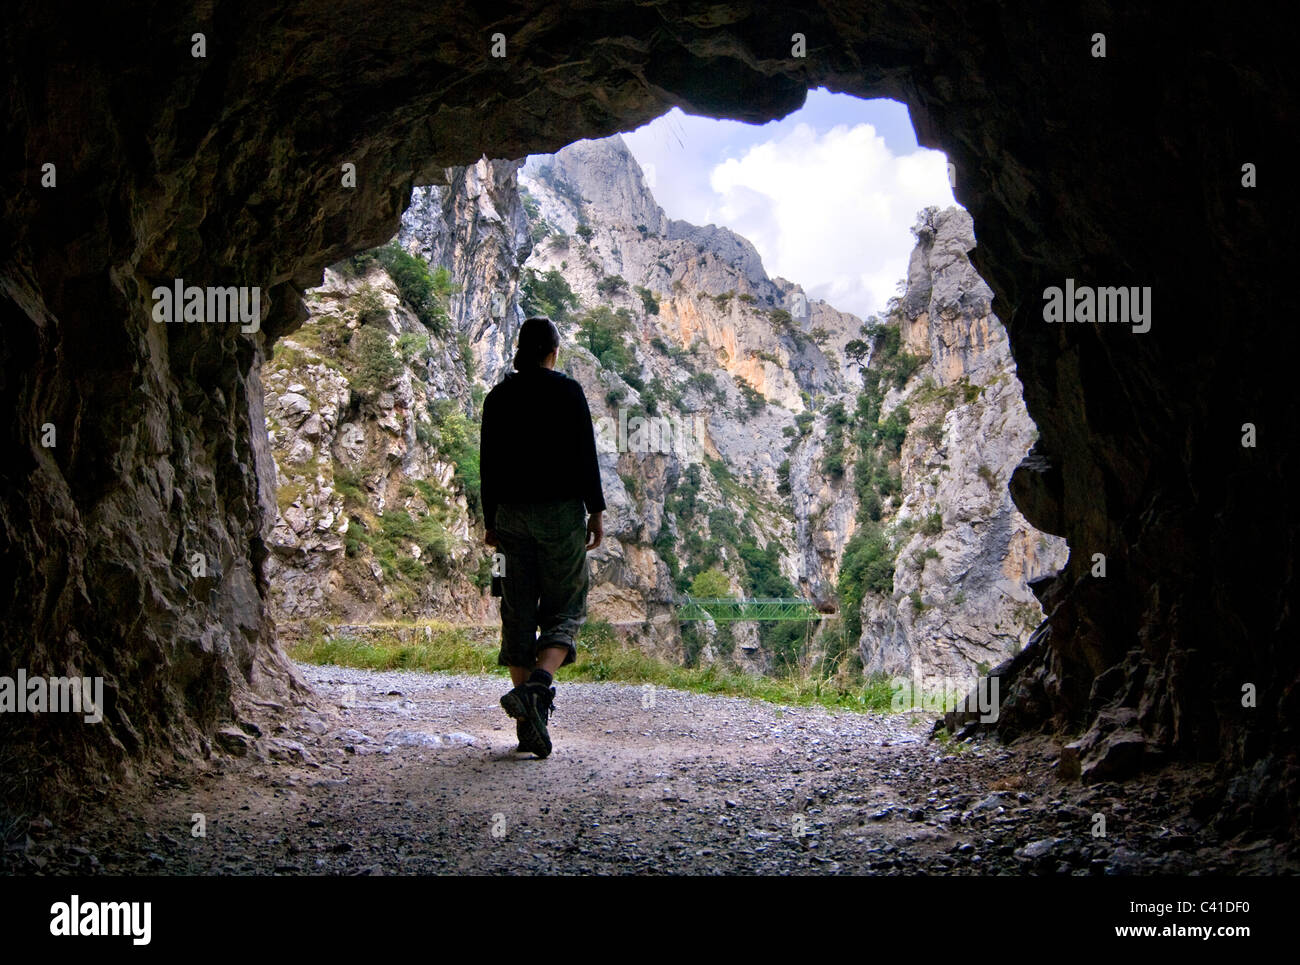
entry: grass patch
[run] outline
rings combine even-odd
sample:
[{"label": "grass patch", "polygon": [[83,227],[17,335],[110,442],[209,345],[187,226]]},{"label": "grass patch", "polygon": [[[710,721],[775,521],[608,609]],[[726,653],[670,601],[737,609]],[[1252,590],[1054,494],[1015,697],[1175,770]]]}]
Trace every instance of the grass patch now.
[{"label": "grass patch", "polygon": [[368,504],[367,496],[363,488],[363,483],[360,473],[343,466],[336,465],[334,469],[334,489],[343,498],[345,505],[364,506]]},{"label": "grass patch", "polygon": [[293,659],[306,663],[343,666],[375,670],[389,670],[402,669],[443,672],[506,675],[506,669],[496,666],[497,648],[473,643],[461,629],[448,625],[432,624],[432,640],[401,644],[395,637],[367,640],[349,636],[335,636],[313,635],[288,650]]},{"label": "grass patch", "polygon": [[943,521],[941,511],[936,509],[926,517],[920,526],[920,531],[923,535],[932,536],[936,536],[941,534],[943,530]]},{"label": "grass patch", "polygon": [[[820,705],[828,709],[859,712],[889,712],[895,692],[890,679],[883,675],[847,680],[805,675],[763,677],[716,667],[694,668],[678,666],[621,643],[610,625],[599,620],[587,623],[579,634],[577,662],[559,672],[562,681],[644,683],[697,693],[746,698],[794,706]],[[328,637],[318,632],[289,649],[289,655],[297,661],[377,670],[414,670],[445,673],[507,675],[506,668],[497,667],[498,645],[474,642],[462,628],[433,622],[430,640],[402,643],[393,636],[368,641],[349,636]]]},{"label": "grass patch", "polygon": [[282,514],[297,500],[307,492],[309,486],[305,483],[291,482],[277,488],[277,504],[279,509]]},{"label": "grass patch", "polygon": [[322,364],[336,372],[343,372],[343,366],[337,359],[305,350],[292,344],[298,339],[296,331],[276,344],[271,358],[267,363],[268,371],[289,373],[313,364]]}]

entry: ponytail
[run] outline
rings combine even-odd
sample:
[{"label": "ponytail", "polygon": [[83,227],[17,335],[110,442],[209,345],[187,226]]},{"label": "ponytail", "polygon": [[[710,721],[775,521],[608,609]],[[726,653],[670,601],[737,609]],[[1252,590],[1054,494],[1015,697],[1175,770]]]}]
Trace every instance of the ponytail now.
[{"label": "ponytail", "polygon": [[519,331],[513,362],[514,368],[518,371],[540,367],[547,356],[559,347],[559,334],[553,322],[545,316],[535,316],[525,320]]}]

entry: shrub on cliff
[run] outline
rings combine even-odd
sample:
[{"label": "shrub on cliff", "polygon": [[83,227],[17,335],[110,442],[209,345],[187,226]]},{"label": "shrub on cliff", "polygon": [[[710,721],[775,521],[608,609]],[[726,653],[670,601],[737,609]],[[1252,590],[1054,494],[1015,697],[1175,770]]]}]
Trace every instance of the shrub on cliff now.
[{"label": "shrub on cliff", "polygon": [[446,336],[450,329],[450,321],[446,308],[446,299],[455,290],[449,270],[441,266],[432,270],[423,259],[404,250],[395,241],[375,251],[375,256],[384,266],[394,281],[402,298],[425,326],[439,336]]},{"label": "shrub on cliff", "polygon": [[527,316],[544,315],[556,322],[568,321],[571,310],[579,306],[579,299],[558,269],[551,269],[541,274],[525,267],[521,286],[523,311]]},{"label": "shrub on cliff", "polygon": [[690,595],[697,598],[718,599],[731,597],[730,582],[727,576],[718,569],[708,569],[697,574],[691,584]]},{"label": "shrub on cliff", "polygon": [[635,291],[641,299],[645,312],[649,315],[658,315],[660,308],[659,302],[653,293],[647,288],[640,286],[636,286]]},{"label": "shrub on cliff", "polygon": [[357,358],[356,371],[349,380],[350,388],[361,396],[372,400],[394,383],[402,371],[401,361],[394,353],[386,333],[374,327],[363,326],[354,334],[350,344]]},{"label": "shrub on cliff", "polygon": [[597,306],[586,313],[580,323],[578,341],[592,353],[603,367],[618,373],[631,372],[633,364],[633,358],[625,343],[624,335],[631,327],[631,322],[625,311],[615,312],[604,306]]},{"label": "shrub on cliff", "polygon": [[874,523],[866,522],[857,530],[846,545],[841,561],[838,577],[838,593],[846,626],[851,639],[856,641],[861,634],[860,608],[865,592],[891,593],[893,589],[894,555],[885,534]]}]

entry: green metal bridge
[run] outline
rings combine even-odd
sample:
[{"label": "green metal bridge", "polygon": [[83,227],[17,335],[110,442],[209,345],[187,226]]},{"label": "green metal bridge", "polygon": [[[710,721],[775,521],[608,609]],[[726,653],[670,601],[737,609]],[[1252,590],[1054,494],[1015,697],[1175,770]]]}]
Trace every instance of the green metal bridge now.
[{"label": "green metal bridge", "polygon": [[807,622],[821,619],[823,615],[812,601],[796,598],[700,598],[687,595],[677,599],[678,621],[704,621],[727,622],[752,621],[792,621]]}]

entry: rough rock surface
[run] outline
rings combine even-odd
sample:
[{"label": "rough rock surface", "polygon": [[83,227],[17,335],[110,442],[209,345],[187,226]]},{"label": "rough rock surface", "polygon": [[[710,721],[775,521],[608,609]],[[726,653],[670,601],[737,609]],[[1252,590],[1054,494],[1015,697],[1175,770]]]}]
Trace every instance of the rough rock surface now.
[{"label": "rough rock surface", "polygon": [[[729,230],[666,219],[622,139],[616,136],[517,162],[487,160],[442,172],[445,184],[418,189],[402,220],[398,243],[448,274],[447,331],[429,331],[402,302],[399,288],[382,265],[339,263],[307,297],[310,315],[301,329],[280,341],[265,376],[279,509],[267,571],[276,618],[289,633],[306,619],[353,624],[431,617],[461,623],[494,623],[495,611],[482,586],[483,538],[446,451],[435,396],[471,415],[464,432],[475,434],[476,399],[505,370],[531,279],[554,272],[572,288],[575,302],[557,317],[564,337],[562,367],[582,382],[595,417],[616,425],[630,416],[666,415],[691,433],[690,445],[662,452],[612,451],[602,455],[609,506],[604,544],[594,554],[589,617],[610,622],[642,648],[676,660],[723,661],[755,672],[771,671],[777,656],[757,624],[699,627],[701,640],[680,634],[673,607],[677,569],[701,549],[682,538],[701,529],[722,552],[721,567],[741,596],[752,592],[747,570],[726,530],[729,520],[759,544],[777,548],[781,568],[802,593],[829,600],[858,499],[851,484],[825,472],[827,401],[853,402],[857,374],[843,350],[863,321],[817,300],[784,327],[772,309],[789,305],[797,288],[769,278],[752,243]],[[926,360],[893,404],[910,404],[915,416],[902,459],[900,520],[946,507],[945,529],[935,537],[914,536],[901,551],[890,598],[870,597],[863,616],[863,662],[868,672],[969,678],[1017,651],[1042,616],[1026,582],[1062,568],[1061,541],[1034,533],[1013,508],[1004,481],[1027,451],[1031,432],[1000,326],[989,310],[991,294],[965,258],[975,241],[967,214],[923,212],[901,318],[906,350]],[[401,357],[398,377],[376,399],[354,398],[348,386],[365,375],[352,340],[363,324],[382,329]],[[630,327],[628,368],[608,368],[586,348],[572,321],[590,307],[621,311]],[[424,519],[432,512],[454,546],[383,545],[386,509]],[[670,500],[691,465],[703,485],[688,510]],[[951,411],[945,441],[915,432],[923,419],[942,419]],[[709,458],[745,486],[741,506]],[[740,386],[765,400],[759,413],[749,411]],[[937,561],[908,567],[925,545]],[[816,660],[828,644],[819,634],[807,659]],[[979,395],[958,401],[951,393],[973,385]],[[907,599],[914,589],[926,597],[920,611]]]},{"label": "rough rock surface", "polygon": [[[711,478],[705,455],[719,459],[747,491],[741,523],[761,544],[779,547],[783,571],[804,596],[833,601],[838,568],[858,502],[851,479],[831,475],[825,467],[828,405],[837,400],[852,409],[861,378],[844,347],[859,336],[862,320],[818,300],[807,301],[808,311],[782,323],[775,310],[792,311],[798,287],[768,276],[751,242],[727,229],[666,219],[621,137],[572,144],[554,155],[531,157],[519,174],[535,243],[524,270],[560,273],[585,307],[614,307],[634,321],[635,374],[640,383],[688,387],[669,413],[702,429],[698,453],[648,457],[629,452],[619,455],[605,481],[614,492],[606,550],[597,553],[596,615],[608,598],[648,601],[619,611],[622,620],[672,598],[665,580],[635,566],[605,566],[606,557],[641,543],[641,559],[657,561],[649,542],[686,561],[680,529],[701,527],[715,539],[715,513],[736,511],[734,491]],[[903,451],[901,520],[947,507],[944,530],[937,539],[916,535],[902,549],[891,598],[870,598],[861,645],[867,671],[970,678],[1018,651],[1043,616],[1027,584],[1064,566],[1063,541],[1036,533],[1013,508],[1005,483],[1030,446],[1032,432],[1001,326],[989,311],[992,294],[966,259],[975,242],[969,216],[956,208],[921,223],[902,314],[906,350],[927,360],[892,405],[911,403],[915,428],[950,411],[945,439],[928,442],[913,430]],[[572,366],[582,379],[596,418],[640,411],[641,394],[612,371]],[[668,507],[666,500],[690,462],[704,465],[706,482],[688,519]],[[735,627],[744,634],[734,658],[749,669],[770,670],[773,661],[752,626]],[[735,593],[746,594],[743,568],[733,554],[722,563]],[[938,546],[939,558],[926,569],[907,562],[926,545]],[[741,386],[763,396],[765,408],[752,415],[746,411]],[[918,586],[931,608],[916,614],[906,598]],[[955,405],[948,393],[973,383],[980,393]],[[695,378],[707,378],[718,391],[692,391]],[[788,461],[788,492],[779,488],[781,462]],[[591,360],[579,342],[564,354]],[[711,638],[702,657],[713,660],[719,641]]]},{"label": "rough rock surface", "polygon": [[[1299,664],[1293,613],[1296,524],[1288,503],[1297,407],[1286,368],[1296,353],[1295,327],[1278,321],[1296,183],[1278,172],[1296,152],[1296,91],[1284,73],[1292,58],[1272,16],[1198,3],[1171,22],[1164,7],[1051,7],[1015,2],[984,13],[952,0],[807,6],[588,3],[579,10],[525,1],[486,20],[459,7],[271,4],[251,8],[218,1],[200,10],[132,3],[67,16],[59,5],[19,3],[0,27],[11,94],[4,109],[0,299],[4,464],[0,471],[0,584],[7,588],[0,642],[9,665],[104,674],[111,694],[105,722],[92,732],[52,717],[20,722],[4,734],[28,778],[79,783],[111,766],[193,753],[219,723],[290,696],[295,676],[275,647],[262,574],[274,489],[258,376],[270,342],[300,324],[300,292],[320,282],[322,267],[392,236],[414,183],[433,183],[436,170],[488,157],[518,157],[641,124],[670,107],[759,122],[790,112],[811,85],[906,101],[921,142],[946,150],[981,242],[972,260],[992,288],[1040,438],[1011,491],[1033,525],[1066,538],[1076,555],[1044,593],[1050,628],[1011,667],[1004,729],[1086,730],[1104,706],[1135,708],[1149,764],[1173,757],[1220,762],[1213,803],[1229,821],[1264,827],[1294,822],[1300,785],[1295,758]],[[152,323],[150,290],[180,277],[194,284],[262,286],[262,331]],[[1156,320],[1144,336],[1123,325],[1045,324],[1041,293],[1066,279],[1152,287]],[[217,563],[200,582],[183,563],[195,551]],[[789,57],[791,33],[818,38],[808,58]],[[489,56],[490,32],[510,38],[509,58]],[[209,33],[208,57],[190,55],[196,26]],[[1095,32],[1110,38],[1107,58],[1090,56]],[[1092,554],[1107,555],[1107,577],[1090,577]],[[44,163],[58,168],[57,188],[39,186]],[[1242,185],[1245,163],[1258,166],[1258,188]],[[342,164],[356,164],[356,188],[342,186]],[[1258,444],[1242,446],[1243,424],[1257,427]],[[55,448],[40,443],[47,423],[58,431]],[[56,748],[34,768],[36,745]]]},{"label": "rough rock surface", "polygon": [[[480,623],[490,616],[481,535],[432,419],[440,402],[459,412],[471,404],[472,385],[462,347],[454,338],[437,338],[406,308],[389,273],[376,263],[355,274],[343,266],[326,272],[325,284],[309,293],[310,316],[302,327],[281,341],[265,371],[268,433],[276,466],[277,516],[268,542],[271,552],[266,569],[274,618],[281,623],[323,620],[334,622],[398,621],[416,618]],[[379,330],[397,364],[390,384],[371,397],[352,392],[363,371],[354,354],[344,349],[364,325]],[[394,512],[424,525],[418,534],[394,529]]]},{"label": "rough rock surface", "polygon": [[509,368],[514,336],[524,318],[519,307],[519,270],[531,249],[526,218],[517,187],[517,172],[522,162],[480,159],[476,164],[445,169],[440,175],[445,184],[417,187],[401,220],[400,243],[432,265],[446,267],[455,279],[457,290],[450,295],[450,314],[455,331],[467,337],[474,352],[476,372],[485,384],[494,385]]},{"label": "rough rock surface", "polygon": [[[778,467],[791,448],[796,415],[813,412],[815,399],[847,390],[847,373],[834,350],[855,333],[860,321],[819,301],[810,301],[808,315],[785,329],[774,323],[774,311],[787,309],[797,286],[769,278],[752,243],[729,230],[666,219],[621,137],[576,143],[555,154],[531,157],[519,175],[521,188],[534,206],[535,243],[525,268],[535,273],[559,272],[584,308],[600,307],[622,312],[631,320],[632,382],[598,363],[564,323],[566,368],[583,383],[595,419],[619,420],[656,414],[672,419],[686,439],[662,452],[608,453],[607,500],[613,492],[606,532],[613,539],[607,552],[620,557],[631,546],[647,569],[609,565],[604,548],[593,555],[596,575],[615,596],[619,582],[656,612],[665,611],[675,594],[662,551],[686,558],[682,540],[691,527],[712,542],[719,510],[759,545],[778,548],[783,574],[803,592],[827,598],[839,546],[832,533],[821,554],[807,551],[807,513],[778,491]],[[750,670],[770,670],[773,655],[761,651],[754,625],[742,625],[733,660]],[[691,466],[700,472],[701,487],[689,518],[668,508],[667,501]],[[736,595],[746,595],[743,565],[733,549],[723,551],[722,567]],[[719,479],[709,460],[717,460],[746,491],[743,506],[726,479]],[[812,341],[807,333],[820,326],[832,334],[823,344]],[[701,652],[706,662],[716,657],[713,639]],[[748,406],[746,392],[763,401],[760,408]],[[598,587],[592,601],[599,605],[603,591]],[[811,475],[797,484],[816,485]]]},{"label": "rough rock surface", "polygon": [[1003,327],[990,310],[991,292],[966,259],[975,242],[970,215],[957,207],[940,212],[929,208],[920,216],[901,309],[902,349],[924,360],[904,387],[886,399],[885,412],[905,404],[912,420],[900,454],[902,502],[894,519],[922,519],[936,512],[943,521],[938,533],[915,532],[899,541],[891,595],[866,594],[863,604],[861,648],[864,668],[923,681],[928,678],[971,679],[1019,652],[1044,615],[1028,586],[1063,569],[1069,554],[1064,540],[1036,531],[1013,506],[1006,483],[1033,443],[1036,431],[1025,409]]}]

